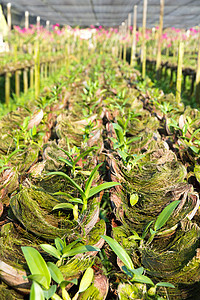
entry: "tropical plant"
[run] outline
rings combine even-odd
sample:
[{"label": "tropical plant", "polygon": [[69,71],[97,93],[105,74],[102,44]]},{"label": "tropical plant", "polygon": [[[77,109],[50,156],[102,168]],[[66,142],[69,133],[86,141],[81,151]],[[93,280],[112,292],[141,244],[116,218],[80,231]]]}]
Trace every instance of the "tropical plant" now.
[{"label": "tropical plant", "polygon": [[[103,163],[100,163],[93,169],[88,179],[85,184],[85,190],[82,189],[80,185],[77,184],[73,179],[63,172],[51,172],[46,175],[55,175],[62,176],[68,180],[71,184],[73,186],[78,190],[81,196],[81,198],[74,198],[70,196],[66,193],[60,192],[54,194],[58,195],[63,195],[67,197],[69,202],[73,202],[78,203],[83,205],[82,208],[82,213],[87,209],[88,199],[97,194],[103,190],[113,187],[120,184],[116,182],[106,182],[95,187],[91,187],[92,183],[97,172],[97,171],[102,164]],[[71,208],[72,210],[75,206],[68,205],[71,203],[62,203],[55,206],[54,209],[65,209]]]}]

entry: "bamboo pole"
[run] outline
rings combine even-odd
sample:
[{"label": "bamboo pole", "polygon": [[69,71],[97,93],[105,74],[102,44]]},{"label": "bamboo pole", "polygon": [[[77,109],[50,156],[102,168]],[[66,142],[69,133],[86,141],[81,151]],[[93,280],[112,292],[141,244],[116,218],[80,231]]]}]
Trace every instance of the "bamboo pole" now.
[{"label": "bamboo pole", "polygon": [[178,58],[177,74],[176,91],[176,99],[177,103],[180,103],[181,97],[181,91],[182,75],[182,66],[183,62],[184,48],[184,43],[182,42],[179,43]]},{"label": "bamboo pole", "polygon": [[10,95],[10,73],[7,72],[5,75],[5,102],[7,106],[9,105]]},{"label": "bamboo pole", "polygon": [[133,25],[132,40],[131,55],[131,66],[133,66],[135,61],[136,55],[136,35],[137,19],[137,5],[134,6],[133,19]]},{"label": "bamboo pole", "polygon": [[196,86],[195,95],[196,103],[200,103],[200,34],[199,32],[198,41],[198,58],[197,62],[196,77]]},{"label": "bamboo pole", "polygon": [[34,49],[35,47],[34,52],[34,61],[35,77],[35,98],[37,99],[40,93],[40,64],[39,47],[39,42],[38,40],[35,42]]},{"label": "bamboo pole", "polygon": [[142,66],[142,78],[144,79],[146,75],[146,23],[147,7],[147,0],[144,0],[143,3],[143,19],[142,36],[142,52],[141,56]]},{"label": "bamboo pole", "polygon": [[27,69],[26,67],[23,71],[23,81],[24,89],[24,93],[27,93],[28,89],[28,74]]},{"label": "bamboo pole", "polygon": [[162,40],[163,24],[164,5],[164,0],[160,0],[160,22],[158,34],[158,41],[157,56],[156,65],[157,79],[159,79],[160,75],[161,58],[161,54]]},{"label": "bamboo pole", "polygon": [[20,92],[20,72],[21,71],[17,70],[15,72],[15,92],[16,96],[18,96],[19,98]]},{"label": "bamboo pole", "polygon": [[29,27],[29,12],[27,11],[25,11],[25,29],[28,29]]},{"label": "bamboo pole", "polygon": [[11,25],[12,27],[11,22],[12,24],[11,19],[11,3],[7,3],[7,22],[9,30],[10,32],[11,29]]}]

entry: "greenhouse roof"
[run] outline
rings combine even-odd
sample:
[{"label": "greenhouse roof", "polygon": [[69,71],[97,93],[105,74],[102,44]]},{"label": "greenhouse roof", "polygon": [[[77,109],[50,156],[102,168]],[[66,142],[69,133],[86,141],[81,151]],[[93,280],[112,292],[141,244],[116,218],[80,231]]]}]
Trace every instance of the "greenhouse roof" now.
[{"label": "greenhouse roof", "polygon": [[[20,24],[22,27],[24,23],[24,12],[29,10],[30,16],[30,23],[34,22],[36,16],[40,16],[43,21],[48,20],[53,24],[58,23],[63,25],[67,24],[72,26],[81,25],[79,26],[99,25],[112,27],[111,26],[119,26],[128,16],[128,14],[133,12],[134,5],[138,5],[137,12],[138,26],[142,26],[143,4],[143,0],[55,0],[15,0],[11,1],[7,0],[1,0],[0,4],[3,4],[4,11],[6,11],[6,4],[11,2],[12,8],[13,24]],[[189,28],[200,24],[200,0],[165,0],[164,17],[164,27],[172,27]],[[159,22],[160,0],[148,0],[147,17],[147,27],[155,27]]]}]

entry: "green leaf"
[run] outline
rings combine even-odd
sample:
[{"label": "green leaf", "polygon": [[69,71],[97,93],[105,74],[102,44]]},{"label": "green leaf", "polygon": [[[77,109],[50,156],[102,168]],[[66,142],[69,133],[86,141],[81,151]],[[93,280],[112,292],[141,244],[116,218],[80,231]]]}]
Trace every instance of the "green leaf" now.
[{"label": "green leaf", "polygon": [[62,253],[64,253],[68,251],[79,242],[81,241],[81,238],[78,238],[78,239],[72,242],[63,248]]},{"label": "green leaf", "polygon": [[55,240],[55,243],[56,247],[58,250],[59,251],[62,253],[62,251],[64,248],[65,246],[66,248],[66,242],[61,239],[57,237]]},{"label": "green leaf", "polygon": [[37,128],[35,124],[34,125],[32,129],[32,133],[31,131],[32,136],[35,136],[37,133]]},{"label": "green leaf", "polygon": [[83,201],[79,198],[73,198],[70,194],[63,192],[56,192],[52,194],[57,196],[58,195],[67,197],[69,202],[73,202],[83,204]]},{"label": "green leaf", "polygon": [[73,204],[69,203],[59,203],[61,204],[57,204],[57,205],[53,207],[53,210],[60,209],[73,209],[74,208]]},{"label": "green leaf", "polygon": [[199,148],[198,148],[195,146],[189,146],[192,151],[198,154],[199,152]]},{"label": "green leaf", "polygon": [[140,268],[130,270],[136,275],[142,275],[144,271],[144,268],[142,267],[138,267]]},{"label": "green leaf", "polygon": [[156,286],[165,287],[175,288],[176,287],[172,284],[168,282],[160,282],[156,284]]},{"label": "green leaf", "polygon": [[92,151],[96,149],[97,149],[97,147],[93,147],[85,151],[76,158],[73,163],[74,163],[74,165],[81,159],[83,158]]},{"label": "green leaf", "polygon": [[59,156],[58,160],[63,162],[67,165],[72,168],[73,166],[72,162],[64,158],[60,157]]},{"label": "green leaf", "polygon": [[44,286],[44,285],[46,281],[46,279],[44,275],[38,274],[32,274],[34,275],[29,275],[28,278],[29,279],[36,282],[42,286]]},{"label": "green leaf", "polygon": [[154,284],[150,278],[144,275],[134,275],[133,279],[131,279],[131,281],[138,282],[145,284],[149,284],[153,286],[154,286]]},{"label": "green leaf", "polygon": [[48,290],[43,290],[43,293],[46,300],[47,298],[47,300],[51,298],[55,293],[57,289],[57,286],[56,285],[52,285]]},{"label": "green leaf", "polygon": [[128,269],[134,269],[134,266],[132,261],[130,257],[121,245],[115,240],[110,237],[106,236],[101,236],[109,245],[111,248],[115,253]]},{"label": "green leaf", "polygon": [[98,193],[103,190],[119,185],[120,185],[120,183],[114,182],[106,182],[96,187],[91,188],[88,195],[88,199],[94,195]]},{"label": "green leaf", "polygon": [[50,272],[52,278],[55,282],[59,284],[63,281],[64,281],[64,279],[63,275],[59,269],[55,264],[51,262],[47,262],[47,265]]},{"label": "green leaf", "polygon": [[61,252],[54,247],[48,244],[40,244],[40,246],[44,251],[48,253],[54,257],[58,259],[60,259],[61,255]]},{"label": "green leaf", "polygon": [[139,198],[137,193],[135,193],[131,195],[130,198],[130,202],[131,206],[133,206],[137,203]]},{"label": "green leaf", "polygon": [[65,177],[74,187],[78,189],[82,197],[85,197],[85,194],[79,185],[71,178],[66,174],[63,172],[51,172],[46,174],[48,175],[46,176],[51,175],[57,175]]},{"label": "green leaf", "polygon": [[154,226],[154,230],[157,231],[162,227],[163,227],[170,217],[174,210],[178,205],[180,202],[180,200],[175,200],[166,207],[163,210],[158,217],[156,221]]},{"label": "green leaf", "polygon": [[73,162],[73,159],[69,152],[61,148],[57,148],[62,151],[67,155],[71,162]]},{"label": "green leaf", "polygon": [[141,139],[141,137],[135,137],[133,138],[127,141],[129,142],[125,143],[128,145],[132,143],[133,142],[137,141]]},{"label": "green leaf", "polygon": [[71,256],[75,256],[75,255],[87,252],[94,251],[100,251],[100,249],[94,246],[88,245],[81,245],[83,246],[79,246],[73,249],[71,249],[67,251],[64,248],[63,251],[63,256],[62,256],[63,258]]},{"label": "green leaf", "polygon": [[92,268],[90,267],[88,267],[83,276],[80,283],[79,288],[79,293],[84,292],[91,284],[94,276],[94,272]]},{"label": "green leaf", "polygon": [[93,180],[95,176],[95,174],[100,166],[103,164],[101,163],[97,165],[92,171],[87,181],[86,180],[85,189],[85,195],[87,199],[90,191],[90,189],[91,185]]},{"label": "green leaf", "polygon": [[123,130],[119,124],[113,123],[112,124],[114,129],[116,133],[118,140],[120,143],[124,143],[124,138],[125,138]]},{"label": "green leaf", "polygon": [[30,292],[30,300],[45,300],[43,291],[39,284],[37,282],[33,281]]},{"label": "green leaf", "polygon": [[46,280],[44,285],[43,283],[44,288],[47,289],[48,289],[51,281],[51,276],[45,261],[44,260],[40,253],[35,249],[31,247],[21,247],[22,251],[24,255],[29,268],[32,274],[32,275],[37,274],[39,274],[45,276]]},{"label": "green leaf", "polygon": [[190,138],[190,141],[192,141],[192,140],[196,134],[200,131],[200,128],[198,128],[198,129],[194,131]]},{"label": "green leaf", "polygon": [[194,168],[194,173],[198,182],[200,182],[200,165],[198,165],[196,164]]},{"label": "green leaf", "polygon": [[24,119],[22,127],[23,130],[27,130],[30,117],[28,116]]},{"label": "green leaf", "polygon": [[146,226],[142,234],[142,238],[143,240],[146,236],[148,232],[148,230],[151,225],[154,221],[153,220],[149,222]]}]

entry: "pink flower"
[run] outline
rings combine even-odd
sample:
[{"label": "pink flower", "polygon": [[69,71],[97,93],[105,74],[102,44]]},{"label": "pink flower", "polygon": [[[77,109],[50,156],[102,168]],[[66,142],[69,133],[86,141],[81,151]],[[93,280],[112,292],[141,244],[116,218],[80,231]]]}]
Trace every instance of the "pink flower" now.
[{"label": "pink flower", "polygon": [[170,48],[172,45],[170,42],[167,46],[167,48]]}]

